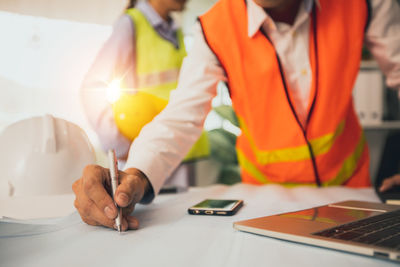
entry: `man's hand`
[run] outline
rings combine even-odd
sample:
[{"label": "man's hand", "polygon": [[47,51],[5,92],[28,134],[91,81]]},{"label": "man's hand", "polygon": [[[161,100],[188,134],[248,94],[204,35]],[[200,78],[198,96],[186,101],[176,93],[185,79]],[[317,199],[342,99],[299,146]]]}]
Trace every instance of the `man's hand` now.
[{"label": "man's hand", "polygon": [[[117,209],[110,194],[111,188],[109,170],[97,165],[87,165],[83,171],[83,175],[79,180],[75,181],[72,187],[76,197],[74,204],[84,222],[90,225],[100,225],[115,228],[115,219],[117,215]],[[121,228],[124,232],[128,229],[137,229],[139,224],[138,220],[134,217],[129,215],[133,212],[136,203],[140,202],[150,186],[147,178],[141,171],[132,168],[125,171],[119,171],[119,185],[116,190],[115,201],[122,210]]]},{"label": "man's hand", "polygon": [[379,188],[379,192],[383,192],[388,190],[396,186],[400,186],[400,174],[396,174],[391,177],[384,179],[381,186]]}]

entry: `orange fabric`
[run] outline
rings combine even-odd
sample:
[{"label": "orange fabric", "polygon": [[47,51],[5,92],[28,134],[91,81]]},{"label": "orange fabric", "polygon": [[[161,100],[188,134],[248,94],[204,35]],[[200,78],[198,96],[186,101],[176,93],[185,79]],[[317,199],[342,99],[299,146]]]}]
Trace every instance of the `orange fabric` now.
[{"label": "orange fabric", "polygon": [[[235,111],[245,122],[258,150],[275,150],[297,147],[306,144],[303,132],[296,120],[285,92],[274,47],[260,30],[252,38],[248,38],[246,0],[221,0],[210,10],[200,18],[205,38],[209,46],[218,58],[228,76],[228,84]],[[345,121],[344,129],[329,151],[315,157],[321,182],[327,182],[334,178],[342,167],[344,162],[354,151],[363,133],[355,113],[352,98],[352,90],[358,72],[364,35],[364,30],[367,20],[367,8],[365,0],[320,0],[320,8],[316,7],[317,52],[314,46],[314,19],[310,24],[310,60],[313,76],[308,110],[310,113],[312,98],[316,98],[309,122],[306,127],[306,138],[310,140],[335,132],[340,122]],[[242,132],[237,141],[237,148],[271,181],[279,183],[315,183],[315,176],[311,160],[272,163],[263,165],[259,163],[247,137]],[[361,156],[353,173],[344,184],[350,186],[369,186],[369,159],[368,150],[365,145]],[[242,171],[242,181],[250,183],[260,183],[246,171]]]}]

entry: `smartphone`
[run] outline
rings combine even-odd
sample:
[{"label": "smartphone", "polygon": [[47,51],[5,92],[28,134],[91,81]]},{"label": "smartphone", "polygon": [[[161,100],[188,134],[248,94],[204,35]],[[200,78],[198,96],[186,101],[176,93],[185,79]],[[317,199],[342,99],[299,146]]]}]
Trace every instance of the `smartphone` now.
[{"label": "smartphone", "polygon": [[213,199],[207,199],[189,208],[188,211],[189,214],[198,215],[210,215],[229,216],[234,215],[243,205],[243,200],[233,200]]}]

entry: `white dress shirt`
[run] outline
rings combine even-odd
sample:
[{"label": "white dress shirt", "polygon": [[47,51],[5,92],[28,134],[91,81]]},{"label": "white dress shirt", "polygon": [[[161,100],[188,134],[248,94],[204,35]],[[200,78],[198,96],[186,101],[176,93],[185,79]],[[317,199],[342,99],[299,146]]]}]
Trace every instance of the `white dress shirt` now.
[{"label": "white dress shirt", "polygon": [[[206,117],[211,108],[211,100],[216,94],[216,87],[219,81],[226,81],[227,77],[218,60],[206,43],[200,25],[196,24],[194,29],[195,43],[188,55],[184,60],[180,75],[178,88],[171,93],[169,104],[152,122],[146,125],[130,147],[126,168],[134,167],[139,169],[146,174],[150,181],[156,194],[166,179],[180,162],[200,134]],[[304,123],[306,116],[306,108],[308,104],[311,82],[311,68],[308,55],[309,40],[308,35],[310,19],[309,13],[314,0],[304,0],[293,24],[275,23],[261,7],[256,4],[251,0],[247,0],[248,22],[248,34],[250,39],[262,26],[270,37],[282,62],[285,75],[294,96],[295,107],[300,119]],[[386,76],[387,85],[394,88],[400,88],[400,9],[397,2],[386,0],[372,0],[372,15],[369,27],[366,33],[365,42]]]}]

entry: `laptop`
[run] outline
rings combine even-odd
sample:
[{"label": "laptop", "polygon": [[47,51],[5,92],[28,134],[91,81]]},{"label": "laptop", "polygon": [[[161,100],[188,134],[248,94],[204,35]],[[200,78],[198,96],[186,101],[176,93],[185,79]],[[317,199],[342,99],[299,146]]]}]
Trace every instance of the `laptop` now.
[{"label": "laptop", "polygon": [[298,211],[240,221],[234,223],[234,228],[241,231],[257,234],[269,237],[301,243],[359,254],[400,262],[400,206],[360,201],[345,201],[336,203]]}]

